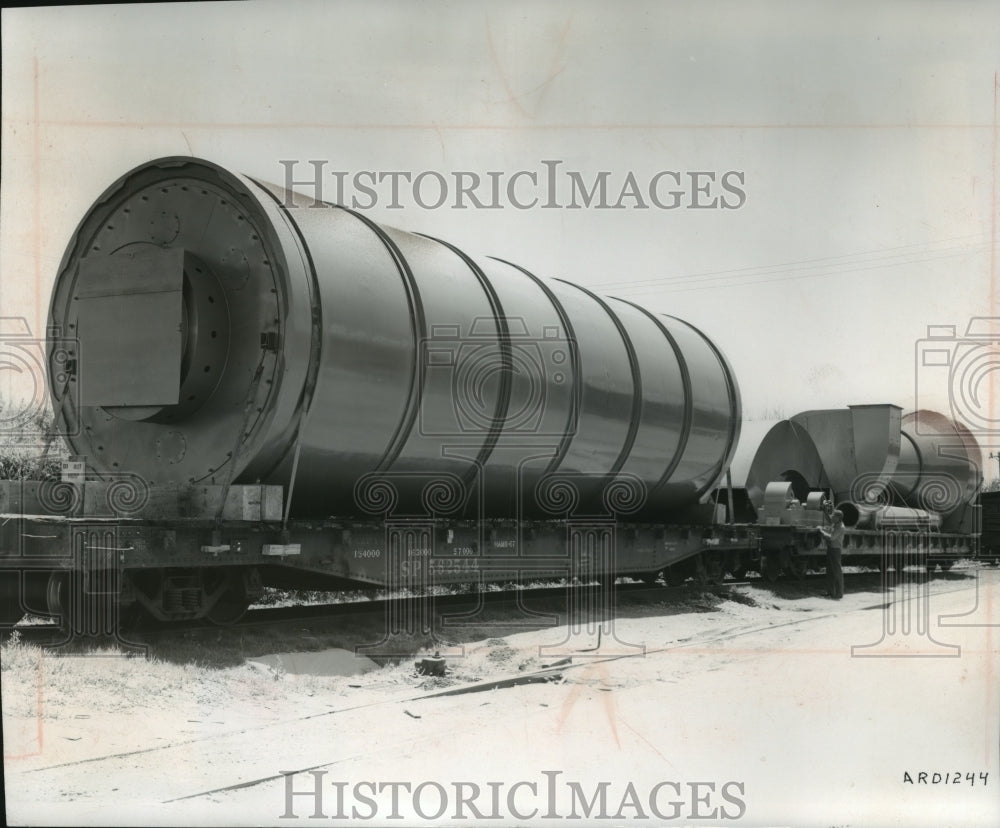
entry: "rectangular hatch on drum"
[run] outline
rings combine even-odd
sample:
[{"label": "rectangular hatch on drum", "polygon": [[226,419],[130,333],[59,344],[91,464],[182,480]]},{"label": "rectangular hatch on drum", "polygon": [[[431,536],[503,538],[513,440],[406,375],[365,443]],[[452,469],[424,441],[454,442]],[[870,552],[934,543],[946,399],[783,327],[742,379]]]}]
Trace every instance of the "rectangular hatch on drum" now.
[{"label": "rectangular hatch on drum", "polygon": [[184,250],[143,245],[109,256],[89,256],[80,261],[76,295],[78,303],[78,334],[80,342],[80,392],[82,405],[106,407],[140,407],[173,405],[179,401],[183,352],[183,312]]}]

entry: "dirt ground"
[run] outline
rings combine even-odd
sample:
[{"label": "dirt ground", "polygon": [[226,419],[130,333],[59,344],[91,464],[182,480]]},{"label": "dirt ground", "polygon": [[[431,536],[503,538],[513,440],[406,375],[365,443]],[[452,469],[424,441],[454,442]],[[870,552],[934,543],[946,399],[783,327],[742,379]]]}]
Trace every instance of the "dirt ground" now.
[{"label": "dirt ground", "polygon": [[67,658],[24,646],[5,647],[2,664],[6,807],[9,824],[156,824],[283,825],[293,816],[338,824],[576,824],[901,825],[1000,825],[1000,689],[997,684],[1000,631],[1000,572],[968,570],[926,582],[921,576],[884,592],[867,582],[838,603],[816,595],[816,588],[738,587],[729,598],[688,590],[641,610],[626,605],[604,630],[557,627],[502,630],[445,648],[446,676],[418,676],[411,659],[352,675],[321,674],[352,672],[343,652],[331,653],[325,670],[323,657],[270,659],[215,670],[193,663],[145,661],[109,651]]}]

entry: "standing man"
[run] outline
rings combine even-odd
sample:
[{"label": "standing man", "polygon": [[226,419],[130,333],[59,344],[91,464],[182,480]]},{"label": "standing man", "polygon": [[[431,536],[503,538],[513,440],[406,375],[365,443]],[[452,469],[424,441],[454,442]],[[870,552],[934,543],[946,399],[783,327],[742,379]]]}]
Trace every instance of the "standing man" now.
[{"label": "standing man", "polygon": [[843,520],[843,513],[839,510],[833,510],[830,516],[832,524],[829,530],[822,526],[818,529],[826,539],[827,546],[826,567],[828,586],[828,596],[840,601],[844,594],[844,581],[842,569],[842,548],[845,531]]}]

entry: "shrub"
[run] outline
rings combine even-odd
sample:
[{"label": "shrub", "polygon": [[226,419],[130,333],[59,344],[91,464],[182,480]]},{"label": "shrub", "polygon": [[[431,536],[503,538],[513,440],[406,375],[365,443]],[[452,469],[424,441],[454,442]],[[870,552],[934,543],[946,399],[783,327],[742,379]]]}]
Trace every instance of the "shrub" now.
[{"label": "shrub", "polygon": [[30,403],[10,401],[0,398],[0,479],[38,479],[60,473],[61,462],[69,455],[64,442],[55,429],[53,416],[47,408],[40,409]]}]

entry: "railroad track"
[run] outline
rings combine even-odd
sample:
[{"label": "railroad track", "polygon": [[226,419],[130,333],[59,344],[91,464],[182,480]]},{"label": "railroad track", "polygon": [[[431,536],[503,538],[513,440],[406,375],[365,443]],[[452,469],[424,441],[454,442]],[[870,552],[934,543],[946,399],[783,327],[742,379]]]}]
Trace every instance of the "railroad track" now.
[{"label": "railroad track", "polygon": [[[210,743],[251,733],[267,738],[266,734],[285,728],[297,726],[304,722],[370,708],[387,707],[449,695],[490,689],[498,683],[496,679],[370,700],[364,698],[326,711],[309,713],[271,722],[206,735],[174,740],[166,743],[41,766],[27,770],[27,774],[45,774],[71,767],[94,765],[156,754],[164,755],[175,749],[190,750],[190,745]],[[647,657],[668,652],[712,647],[763,631],[782,627],[793,628],[806,626],[838,614],[834,611],[827,613],[812,613],[777,623],[743,625],[717,630],[675,641],[666,646],[644,649],[642,653],[599,655],[567,664],[553,664],[531,672],[516,675],[516,683],[528,683],[591,668],[596,664],[613,662],[638,657]],[[252,787],[281,779],[281,774],[268,774],[205,790],[197,790],[185,795],[168,799],[165,803],[201,798]],[[975,589],[975,581],[964,580],[953,588],[941,590],[940,595]],[[319,764],[303,770],[314,770],[338,763],[342,759],[333,759],[325,764]],[[853,609],[854,611],[880,608],[882,603]],[[851,573],[857,577],[871,573]],[[906,601],[913,598],[903,598],[895,600]],[[385,750],[384,745],[379,745],[378,750]],[[356,755],[352,760],[364,758]]]},{"label": "railroad track", "polygon": [[[223,630],[251,633],[258,631],[286,629],[310,632],[317,628],[335,626],[349,620],[385,618],[422,619],[439,630],[442,617],[489,610],[500,617],[493,622],[503,626],[505,611],[525,613],[540,625],[560,623],[559,616],[571,606],[581,612],[610,605],[598,584],[543,586],[471,593],[388,597],[368,600],[276,607],[251,608],[239,622],[223,627],[203,621],[160,623],[147,618],[123,619],[118,638],[122,643],[144,645],[180,637],[216,634]],[[638,582],[616,583],[613,595],[614,609],[702,595],[709,593],[720,598],[729,596],[733,588],[753,585],[777,592],[821,592],[826,576],[822,573],[809,573],[801,577],[788,577],[772,583],[759,576],[713,583],[690,581],[682,585],[650,584]],[[67,643],[67,634],[55,623],[23,623],[0,631],[0,638],[6,641],[15,631],[22,641],[50,647]],[[875,588],[883,583],[881,573],[870,571],[844,572],[848,586]],[[929,577],[945,579],[966,579],[980,567],[977,563],[969,563]],[[923,570],[912,569],[904,573],[905,578],[927,577]],[[884,583],[891,586],[899,576],[889,572]],[[710,608],[705,601],[693,609],[704,611]]]},{"label": "railroad track", "polygon": [[[278,607],[258,607],[250,609],[239,622],[223,627],[203,621],[160,623],[144,618],[130,624],[126,618],[121,631],[132,637],[147,639],[231,630],[250,631],[338,621],[363,617],[370,618],[384,617],[390,613],[415,618],[432,613],[436,616],[481,608],[499,609],[520,605],[529,600],[533,603],[554,603],[575,593],[581,595],[587,591],[597,592],[597,585],[568,586],[562,585],[470,593],[387,597],[378,599]],[[23,640],[41,644],[54,644],[65,637],[56,623],[19,624],[2,632],[6,638],[16,631]],[[649,586],[640,582],[615,585],[615,596],[663,595],[664,590],[682,590],[686,587]]]}]

